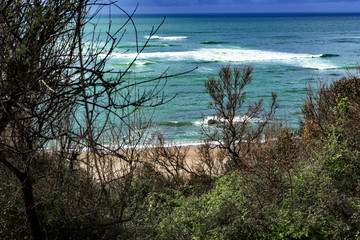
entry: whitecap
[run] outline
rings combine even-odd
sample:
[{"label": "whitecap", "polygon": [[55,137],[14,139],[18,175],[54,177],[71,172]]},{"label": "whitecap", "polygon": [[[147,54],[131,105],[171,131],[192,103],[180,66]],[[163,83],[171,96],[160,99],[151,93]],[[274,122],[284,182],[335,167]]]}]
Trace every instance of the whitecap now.
[{"label": "whitecap", "polygon": [[297,65],[304,68],[315,69],[320,70],[335,69],[339,67],[337,66],[336,66],[326,61],[322,61],[321,59],[311,60],[313,59],[302,59],[301,61],[299,60],[293,61],[292,65]]},{"label": "whitecap", "polygon": [[187,39],[189,37],[185,36],[162,36],[154,35],[152,36],[146,36],[143,38],[149,39],[149,38],[153,39],[166,40],[174,41],[175,40]]},{"label": "whitecap", "polygon": [[[228,120],[224,118],[220,118],[216,116],[209,116],[200,121],[196,121],[195,120],[194,125],[208,125],[209,120],[210,121],[221,122],[225,122]],[[250,122],[252,123],[259,122],[262,120],[259,118],[251,118],[250,116],[244,115],[242,116],[235,116],[233,120],[235,122],[239,122],[243,123]]]},{"label": "whitecap", "polygon": [[[246,49],[208,48],[203,48],[193,51],[162,52],[141,53],[141,58],[154,59],[164,61],[196,61],[200,62],[204,61],[209,62],[260,62],[278,61],[284,64],[294,65],[306,68],[319,69],[330,69],[339,67],[332,64],[327,60],[321,58],[322,54],[313,55],[315,54],[293,53]],[[128,54],[114,53],[113,52],[112,57],[119,58],[126,58],[133,59],[137,54],[126,53]]]}]

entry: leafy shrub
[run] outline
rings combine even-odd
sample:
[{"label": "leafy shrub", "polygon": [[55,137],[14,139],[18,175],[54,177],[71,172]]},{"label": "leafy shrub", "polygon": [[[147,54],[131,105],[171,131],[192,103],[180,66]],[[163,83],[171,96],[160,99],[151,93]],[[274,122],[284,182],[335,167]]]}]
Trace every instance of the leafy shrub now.
[{"label": "leafy shrub", "polygon": [[303,137],[308,139],[325,141],[329,135],[328,132],[330,126],[336,125],[346,131],[347,135],[345,137],[351,140],[352,148],[356,149],[360,149],[360,75],[359,77],[360,68],[358,67],[356,74],[348,73],[348,76],[343,78],[328,85],[323,82],[318,86],[318,90],[314,93],[313,89],[309,88],[307,99],[303,106],[302,111],[304,119],[300,122],[303,135]]},{"label": "leafy shrub", "polygon": [[273,213],[272,218],[271,231],[267,238],[274,239],[356,239],[360,230],[359,225],[359,200],[351,200],[346,198],[343,194],[339,194],[337,188],[334,184],[332,178],[321,166],[320,164],[305,167],[294,176],[293,181],[293,189],[294,193],[291,197],[284,199],[282,207]]},{"label": "leafy shrub", "polygon": [[222,239],[255,239],[260,236],[262,225],[261,211],[257,212],[259,206],[256,200],[251,198],[248,194],[247,189],[243,187],[243,180],[238,171],[232,174],[223,176],[217,181],[215,189],[207,193],[200,196],[194,196],[187,198],[178,199],[178,206],[173,209],[169,214],[164,216],[162,220],[158,225],[159,232],[158,239]]}]

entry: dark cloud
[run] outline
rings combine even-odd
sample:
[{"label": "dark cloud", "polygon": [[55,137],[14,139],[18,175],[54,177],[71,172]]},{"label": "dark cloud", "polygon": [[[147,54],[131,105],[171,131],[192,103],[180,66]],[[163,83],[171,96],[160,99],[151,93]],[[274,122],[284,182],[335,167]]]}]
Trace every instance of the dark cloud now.
[{"label": "dark cloud", "polygon": [[[164,6],[193,5],[199,5],[220,4],[218,5],[225,4],[230,4],[259,3],[285,3],[289,4],[294,3],[304,3],[304,2],[317,4],[315,3],[337,2],[344,2],[342,3],[351,2],[359,2],[360,4],[360,0],[138,0],[141,6],[142,5]],[[134,3],[134,1],[128,0],[122,2],[130,2]]]},{"label": "dark cloud", "polygon": [[[339,2],[339,3],[354,2],[359,2],[360,4],[360,0],[251,0],[251,2],[256,3],[283,3],[288,4],[297,3],[295,4],[304,3],[315,3],[313,4],[320,3]],[[241,0],[232,0],[232,2],[236,3],[240,2],[238,3],[244,2]]]},{"label": "dark cloud", "polygon": [[163,7],[170,6],[184,6],[213,5],[233,4],[242,3],[249,3],[252,1],[250,0],[140,0],[136,1],[130,0],[124,0],[118,3],[121,4],[130,5],[134,5],[138,2],[140,6],[165,6]]},{"label": "dark cloud", "polygon": [[[218,4],[222,4],[223,1],[221,0],[138,0],[139,4],[143,6],[186,6],[201,5]],[[123,2],[131,3],[134,3],[134,1],[128,0]]]}]

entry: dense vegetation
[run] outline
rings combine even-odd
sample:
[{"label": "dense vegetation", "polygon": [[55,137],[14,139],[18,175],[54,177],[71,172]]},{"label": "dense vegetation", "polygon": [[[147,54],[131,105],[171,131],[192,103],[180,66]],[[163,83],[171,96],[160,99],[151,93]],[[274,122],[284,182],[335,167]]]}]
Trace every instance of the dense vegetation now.
[{"label": "dense vegetation", "polygon": [[[242,151],[242,165],[236,165],[231,162],[232,152],[225,148],[225,155],[229,154],[223,162],[224,173],[216,175],[198,175],[179,184],[175,179],[166,179],[168,185],[172,180],[177,183],[175,186],[159,185],[163,176],[148,165],[138,182],[150,184],[149,192],[142,203],[143,207],[133,219],[125,225],[128,238],[172,239],[348,239],[358,239],[360,232],[360,215],[359,182],[360,178],[359,139],[359,96],[360,79],[358,75],[350,75],[331,84],[320,84],[317,92],[308,91],[308,98],[303,106],[303,119],[300,131],[295,131],[279,124],[271,124],[264,130],[265,136],[261,142],[254,142]],[[216,158],[215,154],[207,154],[208,158]]]},{"label": "dense vegetation", "polygon": [[[216,114],[214,120],[202,126],[203,144],[196,149],[197,157],[187,162],[188,148],[177,146],[167,147],[161,134],[151,139],[152,148],[147,148],[146,134],[134,130],[149,128],[151,121],[147,121],[141,109],[165,103],[163,98],[160,102],[152,102],[163,88],[151,90],[133,99],[132,94],[140,91],[122,81],[122,73],[108,72],[103,68],[106,58],[98,63],[98,53],[93,52],[87,66],[79,66],[83,56],[77,50],[83,46],[80,28],[84,26],[84,3],[76,1],[55,1],[1,2],[0,24],[2,48],[0,86],[0,239],[312,239],[359,239],[360,235],[360,78],[359,71],[332,83],[321,83],[317,86],[309,87],[302,111],[303,115],[299,130],[294,130],[275,120],[276,94],[272,94],[272,104],[266,108],[261,100],[246,107],[246,85],[252,81],[252,67],[238,68],[222,67],[218,77],[207,80],[204,87],[211,98],[209,106]],[[104,94],[112,104],[111,108],[128,109],[114,121],[111,109],[101,105]],[[108,125],[99,126],[93,111],[99,111],[109,117]],[[67,46],[60,44],[52,31],[66,40],[74,55],[67,59]],[[100,142],[109,138],[120,147],[110,148]],[[128,134],[126,142],[118,142],[116,137],[125,130]],[[81,119],[87,123],[78,131],[71,126]],[[83,119],[74,114],[80,107],[85,111]],[[58,22],[66,17],[57,27],[41,28]],[[93,95],[85,94],[95,88],[102,91]],[[108,42],[115,47],[117,43],[111,35]],[[262,120],[255,123],[250,120],[256,118]],[[117,77],[105,78],[108,73]],[[47,52],[47,58],[38,57]],[[48,14],[51,18],[43,18],[43,14]],[[33,68],[35,62],[41,67]],[[242,115],[242,121],[235,120]],[[55,58],[61,53],[62,59]],[[110,133],[103,129],[113,129]],[[32,25],[25,24],[34,21]]]},{"label": "dense vegetation", "polygon": [[[65,186],[53,187],[68,174],[66,163],[51,154],[43,153],[36,174],[47,177],[37,180],[35,196],[39,204],[38,208],[48,237],[52,239],[97,239],[101,238],[116,239],[260,239],[358,239],[360,232],[360,210],[359,185],[360,179],[359,142],[359,95],[360,79],[358,75],[347,77],[328,85],[321,84],[315,94],[309,90],[308,97],[303,106],[304,119],[301,123],[301,131],[295,131],[278,123],[269,123],[264,132],[263,141],[255,142],[243,148],[241,165],[232,164],[230,152],[226,149],[219,151],[207,144],[199,148],[199,166],[191,168],[183,161],[187,151],[181,148],[164,148],[161,142],[145,157],[146,161],[138,169],[126,201],[127,209],[137,209],[127,221],[114,224],[99,224],[109,214],[96,200],[100,187],[98,181],[94,180],[89,184],[85,170],[79,168],[71,172]],[[20,239],[29,237],[30,235],[19,190],[20,185],[5,169],[1,167],[1,238]],[[126,184],[126,178],[112,187],[121,187],[121,183]],[[168,171],[160,171],[161,167],[167,167]],[[117,211],[118,206],[114,205],[112,210]],[[208,171],[212,165],[214,171]]]}]

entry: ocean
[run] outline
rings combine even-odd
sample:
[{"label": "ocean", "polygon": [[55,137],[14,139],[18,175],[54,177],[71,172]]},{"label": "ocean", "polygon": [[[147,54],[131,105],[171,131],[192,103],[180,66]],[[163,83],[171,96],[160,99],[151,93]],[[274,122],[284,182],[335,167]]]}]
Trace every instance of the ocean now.
[{"label": "ocean", "polygon": [[[168,15],[165,21],[158,31],[150,40],[147,46],[130,70],[131,74],[127,74],[128,81],[140,81],[153,78],[162,74],[171,75],[195,69],[189,73],[167,79],[163,92],[171,101],[156,108],[153,118],[152,132],[156,130],[162,133],[167,141],[172,141],[178,144],[198,144],[201,138],[200,125],[215,113],[208,108],[210,98],[205,91],[204,82],[211,77],[216,77],[222,65],[230,64],[234,66],[253,65],[253,81],[245,89],[248,103],[264,98],[264,108],[270,104],[271,92],[277,93],[279,107],[276,113],[276,118],[297,129],[301,115],[301,108],[306,96],[307,84],[316,84],[317,80],[333,81],[345,76],[347,71],[354,71],[360,57],[360,14],[202,14],[197,15]],[[124,71],[136,53],[136,39],[140,47],[145,43],[150,34],[152,28],[158,26],[163,20],[163,15],[135,15],[133,19],[136,25],[137,37],[131,24],[125,26],[126,31],[118,46],[111,55],[107,67],[119,71]],[[97,21],[97,31],[100,35],[100,42],[105,39],[108,28],[108,17],[99,17]],[[112,32],[127,20],[122,16],[112,16]],[[87,26],[86,33],[93,31],[92,26]],[[156,83],[149,83],[145,88],[150,89]]]}]

